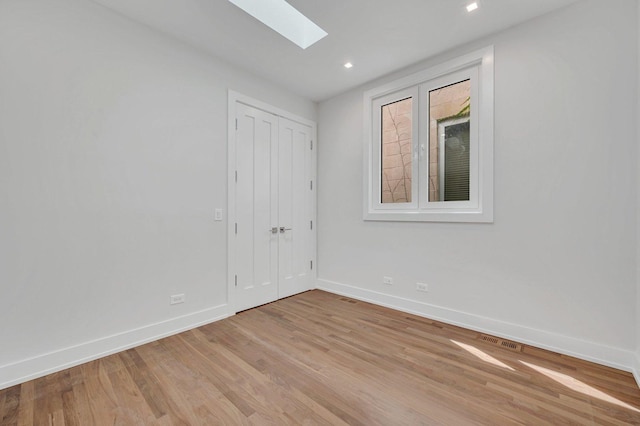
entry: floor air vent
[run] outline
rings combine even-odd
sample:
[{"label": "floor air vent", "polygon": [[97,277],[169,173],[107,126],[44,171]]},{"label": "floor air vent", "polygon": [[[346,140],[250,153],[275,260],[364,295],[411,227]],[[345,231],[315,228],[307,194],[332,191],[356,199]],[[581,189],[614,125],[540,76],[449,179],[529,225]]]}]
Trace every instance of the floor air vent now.
[{"label": "floor air vent", "polygon": [[512,351],[518,352],[522,352],[522,344],[492,336],[483,334],[481,334],[479,338],[481,341],[495,345]]}]

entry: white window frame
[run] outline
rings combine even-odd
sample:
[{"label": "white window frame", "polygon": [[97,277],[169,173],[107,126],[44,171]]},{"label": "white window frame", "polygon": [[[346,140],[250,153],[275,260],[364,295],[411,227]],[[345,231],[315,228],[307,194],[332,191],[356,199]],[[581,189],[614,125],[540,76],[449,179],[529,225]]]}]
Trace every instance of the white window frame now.
[{"label": "white window frame", "polygon": [[[493,46],[489,46],[365,92],[364,97],[364,119],[363,220],[390,221],[461,222],[493,222],[493,161],[494,83]],[[429,91],[467,79],[471,80],[470,201],[432,202],[428,201],[429,147]],[[388,103],[414,95],[413,107],[412,203],[381,203],[381,167],[380,107]]]}]

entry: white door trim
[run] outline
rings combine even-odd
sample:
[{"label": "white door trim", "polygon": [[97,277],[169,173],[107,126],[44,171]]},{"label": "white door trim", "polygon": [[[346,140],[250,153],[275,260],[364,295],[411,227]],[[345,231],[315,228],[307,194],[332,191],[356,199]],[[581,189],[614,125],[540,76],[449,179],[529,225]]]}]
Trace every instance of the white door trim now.
[{"label": "white door trim", "polygon": [[235,141],[236,117],[236,103],[241,103],[310,127],[311,131],[313,147],[311,151],[311,178],[313,182],[313,187],[311,213],[313,225],[313,230],[310,249],[313,265],[311,272],[311,287],[315,289],[317,278],[317,193],[316,189],[317,173],[317,124],[312,121],[235,91],[229,89],[228,94],[227,161],[228,174],[227,181],[227,255],[228,259],[227,266],[227,304],[229,308],[229,314],[237,313],[236,292],[236,260],[235,233],[236,213],[235,209],[236,203],[235,185],[236,167],[235,161],[236,157]]}]

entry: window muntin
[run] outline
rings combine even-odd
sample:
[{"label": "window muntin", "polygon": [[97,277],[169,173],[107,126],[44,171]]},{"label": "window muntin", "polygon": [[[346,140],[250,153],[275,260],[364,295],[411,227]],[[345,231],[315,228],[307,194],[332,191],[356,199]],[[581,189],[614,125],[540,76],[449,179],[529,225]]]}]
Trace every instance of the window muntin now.
[{"label": "window muntin", "polygon": [[[493,47],[469,54],[365,93],[365,179],[364,220],[389,220],[475,222],[493,222]],[[411,97],[411,108],[405,106],[404,113],[411,109],[411,117],[402,117],[410,124],[411,136],[405,131],[404,148],[399,148],[400,137],[396,134],[390,139],[383,139],[384,129],[392,133],[389,126],[382,127],[384,113],[392,114],[391,108],[398,108]],[[405,169],[403,176],[396,171],[394,176],[384,176],[385,164]],[[396,187],[406,191],[406,197],[393,196],[391,183],[397,183],[401,175],[403,182]],[[395,154],[395,160],[388,160],[385,154]],[[383,146],[394,143],[395,147],[387,149]],[[409,138],[412,142],[409,153]]]}]

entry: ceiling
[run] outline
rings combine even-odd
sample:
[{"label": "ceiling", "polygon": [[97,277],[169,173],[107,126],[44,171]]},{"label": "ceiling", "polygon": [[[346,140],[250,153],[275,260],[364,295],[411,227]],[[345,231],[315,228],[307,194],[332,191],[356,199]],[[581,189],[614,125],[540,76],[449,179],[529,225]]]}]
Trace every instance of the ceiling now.
[{"label": "ceiling", "polygon": [[[179,39],[314,101],[321,101],[359,85],[449,49],[575,2],[578,0],[479,0],[480,8],[472,13],[465,11],[469,0],[288,0],[288,2],[328,32],[328,36],[304,50],[267,27],[226,0],[93,0],[128,17]],[[342,66],[347,60],[354,64],[354,68],[346,69]]]}]

